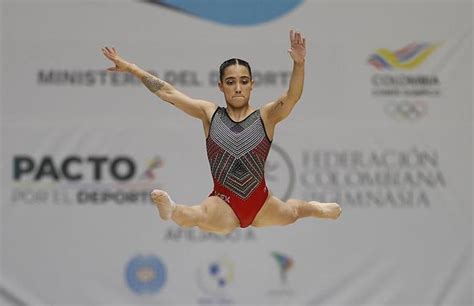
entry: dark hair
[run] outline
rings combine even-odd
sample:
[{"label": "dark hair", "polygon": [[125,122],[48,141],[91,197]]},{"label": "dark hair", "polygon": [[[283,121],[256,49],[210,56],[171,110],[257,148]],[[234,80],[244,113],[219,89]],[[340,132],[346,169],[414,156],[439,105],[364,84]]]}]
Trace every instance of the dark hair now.
[{"label": "dark hair", "polygon": [[250,66],[248,62],[238,58],[233,58],[223,62],[220,66],[219,71],[219,78],[221,82],[224,75],[224,72],[226,68],[232,65],[241,65],[245,66],[248,70],[250,75],[250,79],[252,79],[252,74]]}]

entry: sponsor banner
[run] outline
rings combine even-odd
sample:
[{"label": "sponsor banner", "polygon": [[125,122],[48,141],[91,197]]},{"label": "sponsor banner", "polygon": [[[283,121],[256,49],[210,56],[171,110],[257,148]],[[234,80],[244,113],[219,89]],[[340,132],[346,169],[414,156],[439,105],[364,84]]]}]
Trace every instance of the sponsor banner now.
[{"label": "sponsor banner", "polygon": [[[114,264],[93,270],[96,260],[104,260],[113,253],[133,252],[151,244],[169,263],[168,275],[171,284],[162,290],[152,291],[152,268],[146,268],[134,276],[151,282],[143,284],[143,291],[156,293],[139,294],[141,300],[171,299],[183,288],[195,293],[180,301],[201,304],[247,301],[266,301],[295,302],[306,298],[319,300],[320,295],[310,295],[312,262],[315,255],[323,261],[338,258],[349,267],[359,267],[363,258],[378,254],[397,268],[408,265],[410,270],[397,269],[397,277],[406,277],[414,271],[428,278],[436,276],[423,270],[415,263],[407,264],[408,254],[421,260],[426,252],[433,253],[430,263],[440,265],[448,255],[438,250],[440,243],[452,250],[465,250],[470,238],[469,191],[463,178],[469,176],[463,163],[468,157],[455,152],[457,139],[443,140],[444,146],[426,144],[437,142],[438,136],[426,134],[423,138],[426,143],[416,142],[417,138],[399,135],[390,141],[385,140],[389,130],[380,129],[367,140],[367,131],[363,129],[332,133],[330,140],[326,135],[324,126],[315,124],[316,129],[310,135],[305,128],[290,125],[272,149],[267,167],[268,187],[280,198],[296,198],[340,203],[344,211],[340,221],[308,219],[284,228],[238,230],[226,236],[204,233],[195,228],[183,229],[160,220],[147,195],[152,188],[168,189],[173,198],[194,201],[205,196],[206,184],[202,178],[210,170],[180,166],[207,162],[175,141],[177,132],[171,132],[163,139],[169,146],[158,147],[150,158],[147,141],[152,135],[141,134],[140,138],[129,131],[115,135],[109,130],[97,131],[81,145],[81,149],[72,153],[67,149],[72,143],[62,142],[63,151],[55,152],[46,145],[35,151],[34,144],[11,146],[5,154],[9,159],[3,178],[3,215],[8,217],[2,223],[18,239],[2,241],[10,252],[4,257],[9,264],[4,271],[21,278],[20,265],[41,276],[43,272],[33,265],[40,259],[53,265],[59,278],[66,277],[64,267],[74,265],[76,252],[84,253],[84,264],[88,264],[87,272],[75,271],[80,277],[97,278],[97,282],[106,282],[113,274]],[[185,251],[190,248],[199,259],[213,253],[232,250],[235,271],[245,271],[236,273],[232,295],[216,296],[202,291],[198,282],[184,281],[201,264]],[[337,242],[337,248],[305,247],[306,233],[317,233],[318,245],[331,245]],[[272,262],[261,272],[268,276],[274,274],[270,281],[256,281],[255,268],[268,261]],[[46,131],[37,129],[34,137],[53,144],[58,142]],[[31,243],[32,239],[46,245],[61,245],[62,253],[54,247],[44,250]],[[102,244],[107,241],[107,251],[98,256],[90,252]],[[61,132],[73,142],[82,137],[71,130]],[[403,246],[411,252],[402,251],[392,240],[404,237]],[[108,144],[97,147],[95,138],[103,139],[107,136]],[[272,253],[267,248],[281,248],[281,241],[285,241],[283,250]],[[123,138],[131,140],[128,147],[120,148]],[[336,269],[332,273],[343,278],[345,271]],[[30,287],[36,276],[30,276],[25,284]],[[305,135],[305,143],[290,135]],[[249,296],[247,291],[256,286],[259,291]],[[56,230],[67,225],[68,235]],[[218,281],[207,274],[205,282]],[[295,257],[303,265],[296,270]],[[319,272],[329,273],[329,268],[319,268]],[[181,176],[190,182],[183,186]],[[356,254],[351,260],[343,254]],[[90,135],[86,130],[75,132]],[[83,288],[88,292],[90,284]]]}]

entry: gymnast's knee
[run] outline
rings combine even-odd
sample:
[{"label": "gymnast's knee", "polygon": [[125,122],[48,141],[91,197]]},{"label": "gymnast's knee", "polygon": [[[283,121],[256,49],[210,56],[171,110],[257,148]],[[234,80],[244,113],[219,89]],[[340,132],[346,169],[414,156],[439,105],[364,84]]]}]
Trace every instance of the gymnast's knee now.
[{"label": "gymnast's knee", "polygon": [[300,217],[298,209],[298,205],[300,201],[301,200],[295,199],[288,199],[286,202],[287,206],[285,208],[286,211],[283,213],[282,211],[282,215],[286,215],[286,224],[291,224],[297,221]]},{"label": "gymnast's knee", "polygon": [[176,209],[173,213],[172,218],[175,223],[181,227],[187,228],[192,227],[198,225],[199,220],[198,219],[195,215],[189,213],[182,209]]}]

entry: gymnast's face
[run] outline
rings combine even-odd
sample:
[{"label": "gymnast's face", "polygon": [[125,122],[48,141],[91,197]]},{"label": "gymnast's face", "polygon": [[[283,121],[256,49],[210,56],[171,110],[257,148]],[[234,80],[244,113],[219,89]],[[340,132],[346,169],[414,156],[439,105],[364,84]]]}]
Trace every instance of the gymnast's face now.
[{"label": "gymnast's face", "polygon": [[231,106],[236,108],[240,108],[249,104],[250,94],[253,88],[253,81],[248,70],[245,66],[236,64],[227,67],[224,72],[222,79],[219,83],[219,88],[224,94],[226,102]]}]

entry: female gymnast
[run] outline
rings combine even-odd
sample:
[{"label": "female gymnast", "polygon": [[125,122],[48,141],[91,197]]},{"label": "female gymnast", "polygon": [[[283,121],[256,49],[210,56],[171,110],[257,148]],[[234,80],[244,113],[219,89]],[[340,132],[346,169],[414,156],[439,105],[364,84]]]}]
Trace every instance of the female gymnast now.
[{"label": "female gymnast", "polygon": [[274,135],[275,126],[287,117],[302,95],[304,79],[304,70],[306,51],[306,40],[299,32],[290,30],[290,48],[288,52],[293,62],[293,68],[288,90],[277,99],[264,105],[259,109],[254,108],[249,102],[254,83],[250,66],[246,61],[236,58],[229,59],[220,66],[218,88],[223,92],[226,103],[225,108],[204,100],[191,98],[179,91],[170,84],[149,73],[120,57],[115,48],[104,47],[101,52],[116,65],[106,70],[114,72],[127,72],[133,74],[154,94],[164,101],[169,103],[191,116],[201,120],[206,138],[207,154],[214,183],[213,191],[201,204],[192,206],[175,203],[165,191],[154,189],[150,195],[157,207],[162,220],[171,220],[183,227],[197,226],[204,231],[222,234],[228,234],[238,227],[244,228],[250,226],[259,227],[290,224],[301,218],[310,217],[337,219],[341,213],[341,207],[336,203],[324,203],[294,199],[290,199],[284,202],[271,194],[266,185],[264,174],[264,168]]}]

